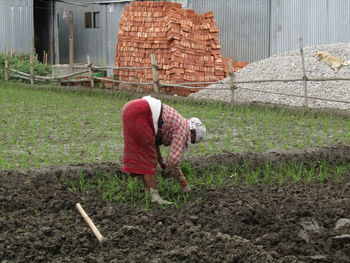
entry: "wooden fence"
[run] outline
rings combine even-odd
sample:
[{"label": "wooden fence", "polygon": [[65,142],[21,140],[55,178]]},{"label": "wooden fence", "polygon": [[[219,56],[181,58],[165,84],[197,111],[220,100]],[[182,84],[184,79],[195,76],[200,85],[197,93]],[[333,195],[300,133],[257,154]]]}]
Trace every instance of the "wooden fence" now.
[{"label": "wooden fence", "polygon": [[[290,82],[303,82],[303,95],[298,95],[281,92],[277,92],[240,87],[240,89],[257,92],[295,97],[304,99],[303,106],[308,107],[308,99],[309,99],[350,104],[350,101],[318,97],[308,96],[307,86],[309,81],[338,81],[336,80],[346,81],[350,80],[350,78],[308,78],[305,72],[305,68],[303,48],[302,39],[300,39],[300,47],[301,63],[303,75],[302,78],[292,79],[249,80],[247,81],[235,81],[235,75],[233,68],[232,60],[229,60],[229,75],[230,79],[229,84],[229,88],[219,87],[221,85],[226,85],[222,82],[190,82],[173,84],[160,82],[158,78],[158,68],[154,54],[151,55],[151,67],[117,67],[107,66],[101,67],[92,65],[89,56],[87,58],[87,64],[80,66],[73,66],[74,69],[82,69],[81,71],[59,76],[46,77],[34,75],[33,59],[33,55],[30,56],[30,74],[19,71],[10,67],[7,60],[5,58],[4,77],[7,82],[9,78],[9,72],[14,72],[16,77],[29,80],[33,87],[35,81],[50,81],[56,83],[61,83],[84,82],[89,81],[91,88],[95,88],[95,80],[120,84],[143,85],[153,86],[154,92],[159,94],[162,87],[177,87],[193,89],[217,89],[222,90],[231,89],[231,102],[235,101],[235,91],[237,88],[236,84],[261,83],[279,82],[283,83]],[[151,83],[137,82],[130,82],[94,76],[94,71],[107,70],[107,69],[120,70],[126,69],[131,70],[152,70],[152,75],[153,79]],[[193,85],[211,85],[213,84],[219,84],[217,88],[209,87],[190,86]],[[76,79],[68,79],[68,78],[87,73],[87,74],[84,78]]]}]

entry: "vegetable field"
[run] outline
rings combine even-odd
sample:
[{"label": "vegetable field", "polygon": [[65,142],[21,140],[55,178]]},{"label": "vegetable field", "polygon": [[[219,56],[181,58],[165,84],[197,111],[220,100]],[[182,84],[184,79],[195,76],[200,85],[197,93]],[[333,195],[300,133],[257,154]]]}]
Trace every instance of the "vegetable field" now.
[{"label": "vegetable field", "polygon": [[[120,172],[120,161],[123,151],[123,140],[121,131],[120,110],[127,101],[144,95],[124,92],[41,86],[31,88],[22,84],[1,82],[0,87],[0,255],[2,262],[236,262],[350,262],[350,118],[348,112],[316,111],[255,104],[235,105],[174,97],[160,97],[163,101],[176,109],[185,117],[197,116],[207,125],[208,137],[200,144],[192,146],[181,164],[193,191],[184,195],[174,180],[159,177],[159,190],[164,198],[176,204],[169,207],[159,207],[145,199],[141,184],[136,178],[129,178]],[[77,202],[81,203],[86,211],[109,242],[101,246],[75,208]]]}]

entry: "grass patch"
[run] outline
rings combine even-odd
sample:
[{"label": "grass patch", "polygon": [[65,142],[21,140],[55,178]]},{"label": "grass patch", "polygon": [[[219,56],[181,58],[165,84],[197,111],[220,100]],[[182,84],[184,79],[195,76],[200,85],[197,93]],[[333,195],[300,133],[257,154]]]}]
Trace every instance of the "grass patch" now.
[{"label": "grass patch", "polygon": [[[0,169],[33,168],[45,167],[50,165],[118,160],[122,158],[123,146],[122,129],[120,117],[121,108],[130,99],[143,96],[124,92],[103,93],[71,89],[70,91],[57,87],[44,87],[37,86],[33,88],[17,83],[0,83],[0,109],[1,115],[0,124]],[[328,114],[309,114],[305,112],[295,113],[287,109],[274,109],[251,106],[226,105],[221,103],[211,103],[191,102],[168,98],[162,100],[176,109],[187,119],[193,116],[200,117],[207,127],[208,135],[204,142],[193,146],[187,155],[212,154],[227,151],[239,152],[244,151],[264,151],[274,149],[299,149],[336,144],[350,144],[350,123],[346,117]],[[163,154],[167,155],[167,148],[162,148]]]}]

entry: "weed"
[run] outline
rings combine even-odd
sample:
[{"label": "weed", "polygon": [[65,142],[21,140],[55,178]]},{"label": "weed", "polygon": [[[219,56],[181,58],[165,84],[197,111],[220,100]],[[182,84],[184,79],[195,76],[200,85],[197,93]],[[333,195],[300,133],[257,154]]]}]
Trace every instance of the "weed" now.
[{"label": "weed", "polygon": [[[30,58],[29,54],[21,53],[7,54],[9,53],[0,53],[0,80],[4,80],[4,70],[5,58],[7,58],[9,65],[10,68],[15,69],[21,71],[25,73],[30,73]],[[44,64],[38,61],[37,57],[34,57],[33,65],[34,67],[34,74],[42,76],[50,76],[51,74],[51,66],[47,64]],[[14,74],[10,73],[10,79],[15,79]]]}]

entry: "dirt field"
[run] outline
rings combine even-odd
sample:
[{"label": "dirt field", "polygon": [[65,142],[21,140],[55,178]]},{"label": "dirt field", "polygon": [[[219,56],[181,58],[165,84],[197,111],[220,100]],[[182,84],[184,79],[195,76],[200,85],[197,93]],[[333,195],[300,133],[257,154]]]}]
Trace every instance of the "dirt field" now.
[{"label": "dirt field", "polygon": [[[180,209],[172,207],[164,209],[155,206],[147,211],[138,210],[130,206],[102,201],[97,193],[86,195],[73,193],[60,179],[63,174],[72,176],[83,167],[84,172],[92,176],[99,169],[111,174],[118,169],[118,164],[106,163],[102,164],[88,164],[22,171],[0,171],[0,263],[19,262],[163,262],[268,262],[338,262],[350,262],[350,183],[348,174],[341,182],[330,181],[323,183],[288,183],[279,186],[267,185],[239,185],[222,188],[206,188],[194,189],[186,206]],[[93,234],[75,208],[77,202],[81,203],[83,207],[109,242],[101,247]],[[276,153],[270,153],[272,159],[279,161],[276,156],[283,158],[296,158],[296,154]],[[243,157],[236,154],[228,154],[221,158],[224,162],[236,161]],[[335,160],[339,158],[339,151],[319,151]],[[314,151],[304,151],[303,161],[308,162],[307,156],[318,159]],[[209,158],[202,163],[196,162],[197,166],[207,167]],[[344,147],[340,156],[348,155],[349,147]],[[216,162],[221,159],[217,156],[211,159]],[[260,160],[258,155],[254,155],[254,160]]]}]

